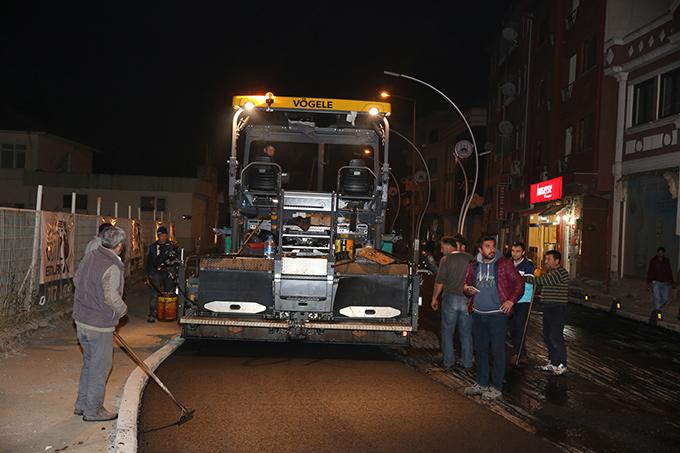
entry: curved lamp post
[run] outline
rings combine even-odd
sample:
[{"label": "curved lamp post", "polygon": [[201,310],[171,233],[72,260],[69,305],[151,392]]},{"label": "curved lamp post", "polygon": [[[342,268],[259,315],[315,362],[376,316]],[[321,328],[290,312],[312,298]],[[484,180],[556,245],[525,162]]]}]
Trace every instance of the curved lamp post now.
[{"label": "curved lamp post", "polygon": [[479,173],[479,157],[475,137],[471,128],[467,120],[462,112],[454,102],[441,91],[427,82],[408,75],[389,71],[383,71],[385,75],[411,80],[419,83],[431,89],[437,93],[442,97],[456,110],[463,120],[469,133],[473,143],[475,158],[475,176],[471,192],[472,196],[470,196],[468,200],[464,200],[463,206],[461,212],[459,228],[459,233],[463,233],[467,213],[476,189]]},{"label": "curved lamp post", "polygon": [[427,163],[423,155],[414,143],[402,134],[394,129],[391,129],[390,133],[394,133],[408,143],[414,151],[420,157],[427,175],[428,185],[428,189],[426,201],[421,212],[417,223],[415,227],[414,236],[414,245],[413,256],[414,264],[418,262],[419,249],[420,239],[419,234],[423,219],[430,203],[431,193],[431,177]]},{"label": "curved lamp post", "polygon": [[[411,135],[411,142],[416,143],[416,114],[417,100],[413,98],[387,92],[388,91],[383,91],[379,94],[381,98],[386,99],[393,98],[400,99],[411,102],[412,106],[411,118],[412,122]],[[415,194],[415,190],[412,190],[410,199],[411,201],[411,211],[410,228],[413,235],[415,235],[416,227],[416,221],[415,202],[416,198]],[[411,165],[412,170],[411,179],[414,179],[416,163],[416,153],[413,151]]]}]

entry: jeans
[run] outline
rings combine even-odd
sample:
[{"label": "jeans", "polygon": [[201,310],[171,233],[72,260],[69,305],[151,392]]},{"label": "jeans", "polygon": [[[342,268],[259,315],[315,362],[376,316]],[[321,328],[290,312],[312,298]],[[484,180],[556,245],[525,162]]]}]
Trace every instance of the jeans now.
[{"label": "jeans", "polygon": [[[507,334],[508,318],[505,314],[501,313],[485,314],[474,312],[472,316],[474,347],[474,352],[477,370],[477,374],[476,383],[483,387],[487,387],[491,385],[498,390],[502,391],[503,382],[506,364],[505,349],[505,339]],[[491,355],[491,382],[489,382],[490,367],[489,360],[490,353]]]},{"label": "jeans", "polygon": [[[175,290],[175,286],[174,282],[167,272],[162,273],[158,273],[150,274],[149,276],[156,288],[163,292],[172,292]],[[153,289],[150,301],[149,310],[149,316],[156,317],[157,315],[157,309],[156,305],[157,299],[157,293],[155,289]]]},{"label": "jeans", "polygon": [[93,416],[103,406],[106,382],[112,366],[113,347],[112,332],[99,332],[77,326],[77,336],[83,351],[83,366],[81,370],[77,399],[75,405],[75,410],[83,410],[85,416]]},{"label": "jeans", "polygon": [[652,281],[652,286],[655,309],[660,311],[668,302],[669,296],[669,290],[670,284],[666,282]]},{"label": "jeans", "polygon": [[472,364],[472,322],[470,314],[468,312],[468,298],[462,295],[450,294],[445,293],[442,297],[441,316],[441,339],[442,361],[444,366],[453,366],[455,359],[454,343],[453,338],[457,328],[458,329],[461,347],[461,359],[465,368],[470,368]]},{"label": "jeans", "polygon": [[563,334],[565,322],[566,305],[546,305],[543,309],[543,335],[545,344],[548,350],[548,357],[551,364],[556,366],[560,364],[567,366],[567,354],[566,345]]},{"label": "jeans", "polygon": [[526,341],[522,346],[521,353],[519,349],[522,342],[525,326],[530,309],[530,303],[517,303],[514,307],[512,316],[509,319],[509,327],[514,353],[518,355],[521,359],[527,357]]}]

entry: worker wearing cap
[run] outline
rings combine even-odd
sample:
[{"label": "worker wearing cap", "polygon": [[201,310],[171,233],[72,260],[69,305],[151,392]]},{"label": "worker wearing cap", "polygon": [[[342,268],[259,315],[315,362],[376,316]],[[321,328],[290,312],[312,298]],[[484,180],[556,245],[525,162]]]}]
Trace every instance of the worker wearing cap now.
[{"label": "worker wearing cap", "polygon": [[157,290],[164,292],[172,292],[175,288],[175,283],[171,277],[167,266],[164,266],[172,256],[177,253],[177,248],[175,244],[169,240],[168,231],[164,225],[157,228],[157,240],[149,246],[146,264],[146,272],[154,287],[151,296],[148,315],[147,322],[154,322],[157,314],[156,307]]}]

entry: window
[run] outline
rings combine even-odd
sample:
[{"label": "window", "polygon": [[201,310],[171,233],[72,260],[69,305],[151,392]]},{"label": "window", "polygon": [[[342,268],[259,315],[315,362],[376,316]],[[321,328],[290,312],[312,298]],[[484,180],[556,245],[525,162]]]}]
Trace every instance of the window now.
[{"label": "window", "polygon": [[0,164],[1,168],[14,168],[14,155],[13,151],[5,149],[3,144],[3,147],[0,160]]},{"label": "window", "polygon": [[579,142],[578,151],[584,151],[588,150],[592,148],[593,134],[593,117],[591,114],[590,116],[583,118],[579,121]]},{"label": "window", "polygon": [[567,156],[571,154],[572,153],[573,131],[573,127],[571,126],[565,129],[564,155]]},{"label": "window", "polygon": [[141,197],[140,206],[141,210],[147,212],[155,210],[161,212],[159,211],[165,212],[166,208],[166,198],[157,198],[152,196],[148,197],[144,196],[145,197]]},{"label": "window", "polygon": [[546,41],[548,36],[548,29],[549,25],[547,17],[543,17],[540,22],[537,35],[538,41],[538,46],[539,46],[543,45]]},{"label": "window", "polygon": [[580,5],[580,0],[572,0],[571,11],[567,14],[567,18],[565,20],[565,27],[567,31],[573,28],[575,24],[578,10]]},{"label": "window", "polygon": [[584,40],[583,49],[583,57],[582,59],[583,63],[582,72],[586,72],[596,66],[597,51],[596,44],[596,40],[595,36],[593,36],[585,41]]},{"label": "window", "polygon": [[540,80],[536,87],[536,108],[540,111],[546,104],[546,93],[545,84],[544,80]]},{"label": "window", "polygon": [[573,83],[574,82],[576,78],[577,58],[577,54],[574,54],[569,57],[568,66],[568,83],[569,85]]},{"label": "window", "polygon": [[25,168],[25,160],[26,146],[22,144],[2,144],[0,159],[0,168],[9,168],[7,169],[15,168],[20,169]]},{"label": "window", "polygon": [[[76,194],[76,210],[87,210],[88,194]],[[72,198],[72,194],[64,194],[63,197],[63,209],[71,209]]]},{"label": "window", "polygon": [[428,144],[433,144],[438,142],[439,138],[439,132],[437,128],[430,130],[428,136]]},{"label": "window", "polygon": [[155,207],[155,197],[141,197],[140,206],[141,210],[144,211],[154,211]]},{"label": "window", "polygon": [[656,100],[656,78],[651,78],[634,86],[633,108],[633,126],[655,120]]},{"label": "window", "polygon": [[670,115],[680,113],[680,68],[678,68],[661,76],[661,94],[659,110],[659,117],[666,117]]}]

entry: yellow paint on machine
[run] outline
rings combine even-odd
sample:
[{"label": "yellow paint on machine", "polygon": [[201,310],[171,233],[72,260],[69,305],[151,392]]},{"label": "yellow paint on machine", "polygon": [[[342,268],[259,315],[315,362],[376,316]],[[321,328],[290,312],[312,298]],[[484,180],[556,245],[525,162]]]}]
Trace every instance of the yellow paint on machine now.
[{"label": "yellow paint on machine", "polygon": [[300,97],[270,96],[262,95],[238,95],[233,97],[233,104],[234,108],[244,108],[248,102],[251,102],[255,108],[268,108],[267,100],[272,100],[269,106],[270,110],[317,111],[348,112],[364,112],[368,113],[371,108],[376,108],[381,115],[388,115],[392,112],[390,103],[371,101],[338,99],[322,98]]}]

